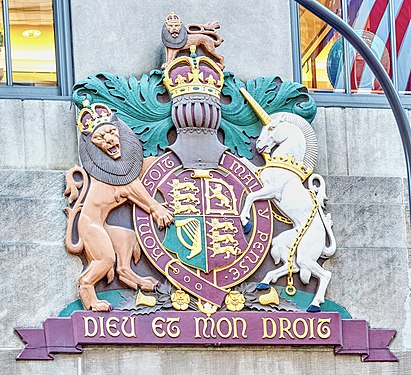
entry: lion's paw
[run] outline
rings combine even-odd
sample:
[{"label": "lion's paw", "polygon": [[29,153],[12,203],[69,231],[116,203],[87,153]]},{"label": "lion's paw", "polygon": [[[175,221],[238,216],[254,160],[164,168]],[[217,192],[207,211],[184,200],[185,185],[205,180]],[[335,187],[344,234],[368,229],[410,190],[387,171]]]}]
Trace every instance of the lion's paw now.
[{"label": "lion's paw", "polygon": [[151,209],[151,213],[159,228],[160,229],[162,229],[171,225],[172,224],[174,220],[173,215],[169,210],[159,203],[158,205],[157,205]]},{"label": "lion's paw", "polygon": [[142,290],[145,291],[154,291],[159,284],[159,281],[155,279],[152,277],[145,277],[144,279],[143,277],[139,285]]},{"label": "lion's paw", "polygon": [[108,312],[112,310],[112,306],[108,301],[104,300],[98,300],[96,303],[91,306],[91,310],[95,312]]}]

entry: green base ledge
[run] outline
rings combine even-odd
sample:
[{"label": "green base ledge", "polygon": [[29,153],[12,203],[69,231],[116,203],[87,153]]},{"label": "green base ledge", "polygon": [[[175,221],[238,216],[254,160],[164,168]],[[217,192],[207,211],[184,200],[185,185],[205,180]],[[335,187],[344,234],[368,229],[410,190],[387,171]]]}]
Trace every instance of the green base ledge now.
[{"label": "green base ledge", "polygon": [[[313,294],[297,290],[296,294],[293,296],[288,296],[285,291],[285,287],[281,289],[280,297],[294,304],[301,309],[306,310],[310,304],[313,298]],[[105,292],[97,293],[98,298],[106,300],[111,303],[114,309],[128,297],[136,292],[124,289],[119,289]],[[351,315],[347,311],[347,310],[340,305],[330,300],[326,299],[324,303],[321,306],[322,311],[327,312],[337,312],[341,314],[342,319],[351,319]],[[84,309],[82,302],[78,299],[69,304],[59,313],[58,317],[68,317],[75,311]]]},{"label": "green base ledge", "polygon": [[[114,309],[130,295],[135,293],[134,291],[130,291],[125,289],[118,289],[120,290],[115,290],[104,292],[97,293],[97,297],[104,300],[108,301],[112,305]],[[83,305],[80,299],[77,299],[69,304],[59,313],[58,317],[68,317],[75,311],[81,310],[85,310]]]},{"label": "green base ledge", "polygon": [[[296,295],[292,296],[287,295],[284,287],[280,293],[280,297],[294,304],[301,309],[305,310],[310,306],[312,299],[313,301],[314,294],[301,291],[297,290]],[[321,306],[321,312],[336,312],[340,313],[342,319],[351,319],[351,315],[347,311],[347,310],[340,305],[330,300],[326,299],[325,298],[325,302]]]}]

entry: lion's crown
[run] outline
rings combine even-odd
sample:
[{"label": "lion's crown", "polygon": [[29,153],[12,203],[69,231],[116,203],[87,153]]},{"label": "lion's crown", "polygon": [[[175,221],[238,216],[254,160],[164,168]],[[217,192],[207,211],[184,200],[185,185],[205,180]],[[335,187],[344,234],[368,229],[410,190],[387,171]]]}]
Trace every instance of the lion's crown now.
[{"label": "lion's crown", "polygon": [[83,108],[80,112],[77,119],[77,125],[80,132],[85,133],[92,132],[97,125],[110,122],[110,117],[112,113],[110,109],[105,105],[100,103],[90,104],[89,100],[82,101]]},{"label": "lion's crown", "polygon": [[179,25],[182,24],[181,18],[176,14],[174,12],[170,12],[170,13],[165,19],[166,24],[170,25],[175,24]]}]

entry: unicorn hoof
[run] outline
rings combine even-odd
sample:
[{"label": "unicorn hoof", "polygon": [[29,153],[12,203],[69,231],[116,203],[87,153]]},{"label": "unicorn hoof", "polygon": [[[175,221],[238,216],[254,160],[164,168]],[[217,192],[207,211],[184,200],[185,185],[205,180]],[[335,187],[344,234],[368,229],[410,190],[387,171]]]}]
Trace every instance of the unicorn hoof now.
[{"label": "unicorn hoof", "polygon": [[305,311],[314,313],[318,312],[321,312],[321,308],[317,306],[314,305],[310,305],[307,309],[307,310]]},{"label": "unicorn hoof", "polygon": [[257,290],[266,290],[270,289],[270,288],[269,284],[263,283],[258,283],[256,287]]},{"label": "unicorn hoof", "polygon": [[243,225],[243,230],[245,234],[247,234],[252,230],[253,226],[253,225],[252,221],[249,221],[244,227]]}]

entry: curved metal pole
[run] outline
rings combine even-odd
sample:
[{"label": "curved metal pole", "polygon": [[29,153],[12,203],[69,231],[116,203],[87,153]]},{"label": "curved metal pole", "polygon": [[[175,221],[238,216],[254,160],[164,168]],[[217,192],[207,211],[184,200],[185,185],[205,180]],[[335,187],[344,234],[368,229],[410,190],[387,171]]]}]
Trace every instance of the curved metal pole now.
[{"label": "curved metal pole", "polygon": [[338,31],[360,54],[364,59],[381,85],[394,114],[401,137],[404,151],[407,169],[409,196],[410,208],[411,206],[411,129],[405,112],[403,108],[398,94],[390,78],[380,62],[374,55],[372,51],[359,35],[344,21],[331,11],[318,2],[311,0],[294,0],[318,17]]}]

